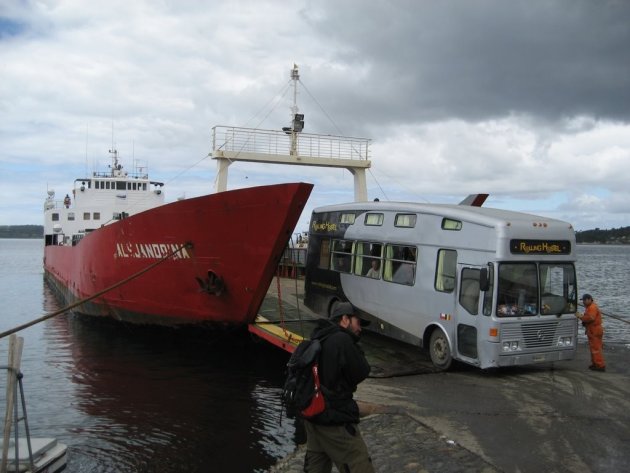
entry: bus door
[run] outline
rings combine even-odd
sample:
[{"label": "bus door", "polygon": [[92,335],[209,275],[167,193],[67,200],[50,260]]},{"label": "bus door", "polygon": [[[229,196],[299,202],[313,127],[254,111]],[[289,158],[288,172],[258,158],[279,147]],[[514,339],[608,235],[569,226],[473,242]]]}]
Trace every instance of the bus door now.
[{"label": "bus door", "polygon": [[480,266],[464,265],[458,265],[459,273],[459,286],[457,294],[457,301],[455,307],[456,334],[455,338],[457,358],[462,359],[470,363],[475,364],[479,364],[478,346],[478,342],[480,338],[480,331],[481,323],[480,319],[482,311],[481,305],[483,301],[480,290]]}]

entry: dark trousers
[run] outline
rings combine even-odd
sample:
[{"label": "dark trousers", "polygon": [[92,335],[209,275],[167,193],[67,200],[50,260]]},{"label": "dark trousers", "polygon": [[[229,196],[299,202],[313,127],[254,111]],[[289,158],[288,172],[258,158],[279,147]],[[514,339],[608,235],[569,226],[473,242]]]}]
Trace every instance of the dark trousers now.
[{"label": "dark trousers", "polygon": [[340,473],[375,473],[365,443],[356,424],[350,424],[338,426],[327,426],[314,424],[305,419],[305,426],[307,437],[307,449],[304,466],[304,471],[308,473],[330,473],[334,463]]}]

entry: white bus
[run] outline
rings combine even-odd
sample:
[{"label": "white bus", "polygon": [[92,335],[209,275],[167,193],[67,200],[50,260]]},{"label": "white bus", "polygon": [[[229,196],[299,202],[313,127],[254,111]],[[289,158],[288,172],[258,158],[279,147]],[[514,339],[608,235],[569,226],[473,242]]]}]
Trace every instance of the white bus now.
[{"label": "white bus", "polygon": [[380,202],[364,202],[321,207],[314,210],[311,218],[305,278],[305,304],[320,315],[328,315],[338,301],[350,301],[364,317],[372,321],[369,329],[401,341],[427,348],[433,363],[440,370],[447,370],[454,360],[485,368],[573,359],[576,349],[577,324],[574,315],[577,307],[575,239],[574,228],[567,222],[517,212],[464,205],[456,205]]}]

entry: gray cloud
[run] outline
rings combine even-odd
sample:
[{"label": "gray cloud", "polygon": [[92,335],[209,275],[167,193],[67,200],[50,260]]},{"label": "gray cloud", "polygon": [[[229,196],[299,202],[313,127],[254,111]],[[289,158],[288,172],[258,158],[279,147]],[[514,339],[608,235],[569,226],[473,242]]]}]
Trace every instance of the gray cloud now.
[{"label": "gray cloud", "polygon": [[[492,0],[423,2],[409,1],[387,2],[327,2],[317,15],[310,19],[311,26],[335,51],[330,60],[354,66],[348,88],[339,93],[360,109],[378,111],[379,117],[369,113],[376,120],[386,117],[397,122],[443,120],[453,116],[474,121],[504,116],[517,112],[552,120],[581,115],[628,121],[630,117],[630,3],[618,1],[563,0],[553,1],[504,1]],[[323,83],[320,88],[330,90],[329,84]]]}]

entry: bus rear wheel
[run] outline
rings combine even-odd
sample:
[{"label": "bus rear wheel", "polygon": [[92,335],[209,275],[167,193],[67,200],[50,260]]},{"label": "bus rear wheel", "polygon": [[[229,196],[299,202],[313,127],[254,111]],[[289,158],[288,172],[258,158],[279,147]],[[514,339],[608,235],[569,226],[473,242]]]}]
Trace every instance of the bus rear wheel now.
[{"label": "bus rear wheel", "polygon": [[429,350],[431,360],[435,367],[441,371],[445,371],[449,369],[452,363],[452,356],[450,346],[447,338],[443,331],[439,329],[435,329],[430,337]]}]

